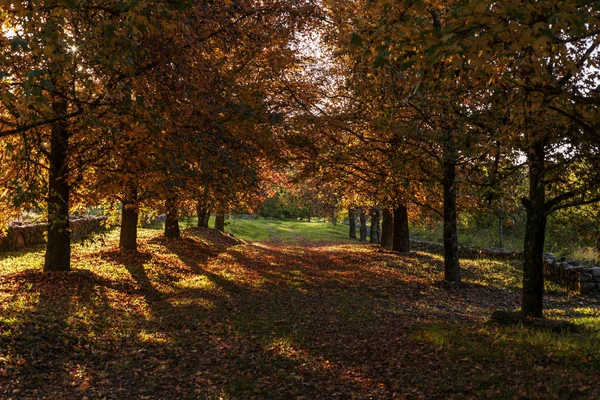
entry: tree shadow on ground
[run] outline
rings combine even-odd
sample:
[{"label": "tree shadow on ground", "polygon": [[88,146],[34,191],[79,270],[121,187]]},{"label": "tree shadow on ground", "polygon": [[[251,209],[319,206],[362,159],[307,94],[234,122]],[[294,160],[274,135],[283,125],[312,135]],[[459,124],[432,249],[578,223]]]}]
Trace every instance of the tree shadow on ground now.
[{"label": "tree shadow on ground", "polygon": [[[485,325],[492,310],[519,299],[517,294],[500,288],[473,284],[443,287],[436,261],[375,252],[371,247],[334,244],[303,246],[267,243],[211,246],[209,238],[202,236],[174,240],[152,239],[135,255],[108,249],[93,256],[108,260],[132,280],[112,278],[81,272],[50,280],[40,273],[11,278],[11,296],[32,293],[18,316],[19,322],[8,326],[20,332],[2,347],[15,359],[1,386],[0,397],[21,396],[63,398],[83,397],[96,398],[291,398],[419,398],[548,397],[549,391],[536,391],[542,384],[576,398],[575,382],[594,381],[597,356],[590,353],[592,368],[572,354],[555,357],[533,331]],[[562,376],[572,364],[580,375],[572,382]],[[549,340],[564,341],[569,338],[551,336]],[[579,397],[595,393],[588,387]],[[523,360],[513,358],[525,353]],[[35,365],[30,371],[23,365]]]},{"label": "tree shadow on ground", "polygon": [[[415,319],[422,323],[425,316],[434,321],[471,320],[470,316],[457,314],[455,310],[445,308],[448,299],[441,298],[436,305],[420,308],[428,297],[419,294],[430,285],[414,279],[391,279],[374,274],[357,282],[353,272],[360,267],[342,250],[332,256],[318,252],[325,246],[314,246],[304,249],[304,253],[291,258],[289,249],[263,244],[249,249],[235,249],[227,253],[228,265],[242,266],[242,275],[258,275],[257,285],[247,284],[244,290],[229,290],[235,312],[229,315],[238,340],[244,341],[248,336],[259,340],[268,351],[295,354],[301,366],[312,365],[310,372],[302,368],[294,371],[305,383],[318,377],[334,387],[353,386],[357,393],[367,387],[374,391],[373,382],[379,381],[381,371],[368,367],[371,362],[377,365],[385,364],[391,348],[400,351],[408,333],[415,329]],[[401,386],[388,375],[388,382],[381,387],[382,394]],[[311,364],[310,358],[330,366],[324,371]],[[227,289],[233,284],[218,274],[212,274],[220,277],[218,283]],[[293,393],[298,389],[287,384],[288,392]],[[282,341],[286,344],[287,350],[279,348]],[[252,380],[247,385],[253,389],[256,383]],[[239,395],[240,387],[231,392]],[[392,276],[398,272],[388,269]],[[298,354],[306,354],[302,361]],[[294,271],[303,271],[301,277]],[[475,291],[483,289],[474,285]],[[495,292],[488,295],[495,297]]]},{"label": "tree shadow on ground", "polygon": [[1,345],[4,364],[0,368],[4,373],[0,374],[0,380],[7,378],[8,382],[4,382],[0,387],[10,388],[10,392],[0,390],[0,396],[15,397],[63,397],[65,388],[76,390],[82,385],[87,385],[90,378],[86,372],[94,362],[110,355],[108,349],[100,349],[91,359],[88,354],[94,338],[81,333],[88,331],[100,335],[110,331],[111,325],[107,316],[116,317],[115,311],[103,297],[104,286],[111,286],[104,279],[88,271],[75,271],[68,273],[43,273],[39,271],[28,271],[21,273],[2,277],[2,291],[21,298],[18,302],[8,301],[13,304],[18,304],[18,309],[11,310],[11,319],[3,321],[1,334],[10,333],[10,341],[6,341]]}]

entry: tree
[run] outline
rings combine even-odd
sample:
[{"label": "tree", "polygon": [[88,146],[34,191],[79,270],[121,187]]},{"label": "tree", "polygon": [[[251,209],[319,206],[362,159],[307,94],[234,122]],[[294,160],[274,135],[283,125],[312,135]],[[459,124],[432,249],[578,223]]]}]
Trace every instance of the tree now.
[{"label": "tree", "polygon": [[3,94],[0,106],[0,136],[4,138],[19,135],[23,138],[24,153],[29,154],[27,162],[47,170],[47,189],[48,239],[44,271],[70,270],[69,206],[77,174],[77,161],[86,150],[85,144],[93,142],[89,132],[98,133],[97,129],[102,126],[101,116],[111,107],[127,100],[125,79],[130,75],[137,56],[144,50],[138,45],[141,33],[154,29],[141,16],[151,9],[157,12],[164,11],[163,16],[169,15],[169,9],[159,2],[133,3],[125,5],[115,1],[100,7],[94,3],[67,4],[57,1],[38,2],[19,1],[3,3],[0,7],[4,28],[10,34],[2,40],[1,61]]},{"label": "tree", "polygon": [[219,211],[216,213],[214,229],[218,230],[219,231],[224,232],[225,226],[225,215],[224,211]]},{"label": "tree", "polygon": [[355,239],[357,238],[356,233],[356,209],[352,208],[348,208],[349,228],[349,237]]},{"label": "tree", "polygon": [[392,249],[393,247],[394,223],[393,214],[389,207],[383,207],[382,212],[381,241],[381,246],[388,249]]},{"label": "tree", "polygon": [[394,209],[393,218],[394,223],[393,228],[392,249],[396,251],[403,252],[408,252],[410,249],[409,235],[408,228],[409,227],[408,220],[408,211],[407,207],[402,204],[398,204]]},{"label": "tree", "polygon": [[[542,317],[543,281],[542,257],[547,216],[559,209],[598,201],[595,173],[598,157],[597,133],[587,119],[598,115],[585,106],[598,103],[594,92],[598,61],[599,8],[596,2],[581,1],[568,4],[550,1],[493,2],[467,1],[450,2],[443,7],[418,4],[413,8],[416,12],[429,12],[435,27],[411,38],[411,33],[398,33],[405,41],[394,41],[396,48],[402,49],[402,43],[410,44],[409,51],[394,54],[411,70],[420,65],[423,86],[419,85],[419,92],[428,94],[427,124],[441,130],[445,137],[440,137],[444,178],[444,215],[454,215],[455,168],[468,150],[474,149],[481,154],[464,165],[472,167],[475,160],[487,157],[493,146],[485,146],[486,140],[468,140],[469,146],[464,146],[466,139],[476,137],[479,131],[485,135],[494,134],[488,144],[500,142],[506,155],[517,152],[525,157],[529,182],[529,196],[522,201],[527,211],[525,243],[522,310],[525,315]],[[449,93],[450,89],[459,108],[448,104],[439,108],[430,93]],[[452,227],[451,218],[445,218],[445,251],[453,253]],[[378,54],[384,64],[392,59],[385,51]],[[429,116],[437,114],[443,117],[441,125]],[[386,27],[397,26],[383,22]],[[445,108],[452,113],[442,113]]]},{"label": "tree", "polygon": [[381,240],[381,228],[380,224],[381,214],[381,205],[376,205],[370,209],[370,219],[371,223],[370,230],[370,243],[375,244],[380,244]]},{"label": "tree", "polygon": [[[598,100],[592,89],[598,84],[592,83],[597,75],[600,22],[600,9],[597,2],[580,1],[567,4],[555,1],[534,2],[524,1],[515,4],[503,3],[490,4],[488,9],[482,4],[469,3],[464,10],[464,17],[457,20],[450,32],[470,32],[471,38],[464,39],[465,55],[480,65],[478,71],[490,85],[499,86],[508,94],[506,105],[509,114],[500,120],[509,127],[505,132],[514,147],[526,157],[529,195],[521,200],[527,211],[524,256],[522,313],[539,318],[543,315],[543,299],[544,281],[542,260],[547,217],[557,210],[598,201],[598,141],[597,131],[589,130],[590,124],[584,121],[596,115],[585,106]],[[490,45],[487,56],[497,60],[494,66],[482,64],[476,57],[474,48],[482,42]],[[477,32],[478,44],[471,36]]]}]

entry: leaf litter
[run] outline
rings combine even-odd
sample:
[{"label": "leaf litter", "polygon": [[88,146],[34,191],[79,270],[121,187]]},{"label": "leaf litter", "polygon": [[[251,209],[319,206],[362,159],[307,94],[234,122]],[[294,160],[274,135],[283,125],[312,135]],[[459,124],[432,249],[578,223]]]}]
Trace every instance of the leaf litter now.
[{"label": "leaf litter", "polygon": [[4,268],[0,280],[0,398],[201,398],[296,399],[481,398],[600,398],[600,388],[596,382],[600,366],[598,298],[581,298],[566,292],[554,292],[546,298],[549,317],[568,318],[585,329],[576,333],[546,332],[522,325],[508,326],[487,323],[492,311],[518,309],[520,292],[501,283],[513,280],[514,265],[498,264],[495,278],[490,280],[488,260],[463,260],[467,278],[463,285],[444,284],[440,257],[420,252],[403,255],[379,251],[372,245],[328,242],[272,242],[248,243],[210,229],[187,229],[182,239],[164,239],[157,233],[146,233],[137,252],[118,251],[114,238],[107,240],[106,247],[75,251],[73,273],[45,274],[33,268]]}]

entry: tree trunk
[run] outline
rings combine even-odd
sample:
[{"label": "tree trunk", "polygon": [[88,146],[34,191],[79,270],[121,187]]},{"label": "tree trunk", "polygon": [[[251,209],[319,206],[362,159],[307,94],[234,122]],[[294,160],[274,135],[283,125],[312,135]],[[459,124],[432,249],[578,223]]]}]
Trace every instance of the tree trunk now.
[{"label": "tree trunk", "polygon": [[375,244],[380,244],[380,211],[378,206],[372,208],[370,215],[371,220],[370,239],[370,243]]},{"label": "tree trunk", "polygon": [[197,216],[197,227],[200,228],[204,227],[208,227],[208,220],[207,216],[210,217],[209,211],[208,210],[204,205],[203,203],[199,202],[198,202],[196,206]]},{"label": "tree trunk", "polygon": [[356,233],[356,210],[354,209],[350,209],[348,210],[349,220],[349,237],[355,239],[357,238]]},{"label": "tree trunk", "polygon": [[[443,163],[443,205],[444,211],[443,215],[444,223],[443,235],[444,239],[444,257],[445,281],[457,282],[461,282],[461,274],[459,261],[458,248],[457,216],[456,203],[456,162],[457,158],[456,151],[451,148],[447,148]],[[451,137],[447,139],[451,141]]]},{"label": "tree trunk", "polygon": [[365,210],[361,208],[359,211],[359,221],[360,225],[359,229],[360,239],[361,242],[365,242],[367,239],[367,219]]},{"label": "tree trunk", "polygon": [[165,227],[164,236],[168,238],[177,238],[181,237],[179,225],[179,218],[177,204],[176,199],[171,197],[167,199],[166,204],[166,212]]},{"label": "tree trunk", "polygon": [[222,232],[224,232],[225,228],[225,213],[222,211],[220,211],[216,213],[215,224],[214,228]]},{"label": "tree trunk", "polygon": [[527,211],[526,220],[526,228],[524,246],[522,311],[524,315],[534,317],[543,317],[544,278],[543,271],[543,255],[546,225],[545,204],[545,185],[543,180],[545,157],[544,143],[537,143],[530,151],[527,156],[529,171],[529,199],[522,199]]},{"label": "tree trunk", "polygon": [[336,211],[335,208],[332,208],[331,213],[331,220],[332,224],[334,227],[337,226],[337,219],[335,211]]},{"label": "tree trunk", "polygon": [[458,231],[456,223],[456,156],[454,151],[447,151],[450,153],[445,156],[443,165],[444,173],[444,178],[442,184],[444,188],[444,279],[451,282],[460,282],[460,265],[458,257]]},{"label": "tree trunk", "polygon": [[139,211],[138,206],[138,196],[136,184],[130,181],[126,184],[124,196],[122,203],[122,219],[121,226],[119,247],[123,249],[133,250],[137,250],[137,235],[138,215]]},{"label": "tree trunk", "polygon": [[393,236],[394,224],[393,215],[389,207],[383,207],[383,219],[381,227],[381,246],[387,249],[392,249],[393,245]]},{"label": "tree trunk", "polygon": [[500,249],[504,249],[504,241],[503,230],[504,220],[503,215],[498,215],[499,231],[499,247]]},{"label": "tree trunk", "polygon": [[[69,206],[70,187],[68,181],[69,172],[67,159],[69,147],[69,140],[68,123],[65,119],[54,123],[51,127],[49,166],[49,188],[47,204],[48,208],[48,233],[44,267],[44,271],[70,271],[70,239]],[[67,111],[67,102],[61,99],[54,101],[52,105],[55,115],[65,115]]]},{"label": "tree trunk", "polygon": [[408,210],[406,206],[402,204],[395,206],[394,213],[393,244],[392,249],[399,252],[409,252],[410,248],[409,235]]}]

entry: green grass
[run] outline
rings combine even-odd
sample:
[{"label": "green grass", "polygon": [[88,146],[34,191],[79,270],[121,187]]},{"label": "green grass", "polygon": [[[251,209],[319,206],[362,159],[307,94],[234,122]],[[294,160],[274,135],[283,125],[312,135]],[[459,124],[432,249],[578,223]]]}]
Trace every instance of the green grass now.
[{"label": "green grass", "polygon": [[322,241],[339,241],[348,240],[349,229],[347,226],[339,224],[334,227],[329,223],[283,220],[269,220],[265,219],[249,220],[228,220],[226,222],[226,232],[230,233],[247,241],[279,240],[284,242],[303,241],[309,241],[313,242]]},{"label": "green grass", "polygon": [[[299,241],[307,241],[311,242],[324,241],[340,241],[349,240],[349,227],[342,224],[333,227],[331,223],[319,222],[314,221],[312,222],[289,220],[267,219],[259,218],[255,220],[234,219],[228,218],[225,222],[225,232],[250,242],[273,240],[286,242]],[[180,228],[184,228],[197,225],[197,218],[191,217],[180,220]],[[164,229],[164,223],[154,223],[148,228],[153,229]],[[213,227],[215,217],[211,216],[209,223],[209,227]]]},{"label": "green grass", "polygon": [[[597,250],[589,246],[573,245],[566,246],[558,240],[553,240],[549,233],[546,241],[545,248],[546,252],[552,253],[559,257],[589,265],[598,263],[600,256]],[[499,247],[499,241],[497,229],[479,229],[471,227],[459,227],[459,245],[472,248],[488,248]],[[419,227],[411,227],[411,238],[415,240],[421,240],[442,243],[443,239],[442,227],[440,226],[431,229],[426,229]],[[507,233],[504,237],[504,248],[510,251],[523,252],[523,237],[511,235]]]},{"label": "green grass", "polygon": [[[459,227],[458,231],[459,237],[459,245],[462,246],[476,248],[488,248],[499,247],[499,240],[497,230],[491,229],[485,229],[463,228]],[[443,237],[442,226],[438,226],[432,229],[427,229],[420,227],[411,226],[411,238],[418,240],[422,240],[443,243]],[[523,251],[523,238],[505,235],[504,240],[504,249],[512,251]]]},{"label": "green grass", "polygon": [[[263,220],[246,220],[236,219],[235,222],[232,218],[225,221],[225,231],[235,236],[251,242],[258,241],[265,241],[271,238],[268,227],[267,221]],[[212,226],[211,221],[210,221],[208,226]]]}]

